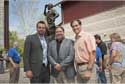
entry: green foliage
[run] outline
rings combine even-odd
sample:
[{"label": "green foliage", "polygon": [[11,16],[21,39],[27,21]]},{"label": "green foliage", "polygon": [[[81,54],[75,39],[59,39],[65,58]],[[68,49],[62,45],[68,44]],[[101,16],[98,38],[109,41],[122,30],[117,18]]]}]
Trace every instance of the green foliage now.
[{"label": "green foliage", "polygon": [[17,38],[17,33],[14,31],[10,32],[9,33],[9,41],[10,47],[13,47],[13,42],[17,41],[18,37]]},{"label": "green foliage", "polygon": [[0,48],[0,51],[4,51],[4,49],[2,48]]}]

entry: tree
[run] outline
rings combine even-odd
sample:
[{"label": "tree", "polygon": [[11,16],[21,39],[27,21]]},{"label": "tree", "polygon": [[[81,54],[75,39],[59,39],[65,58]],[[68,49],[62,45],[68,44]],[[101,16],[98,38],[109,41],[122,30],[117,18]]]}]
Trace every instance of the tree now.
[{"label": "tree", "polygon": [[17,38],[17,33],[14,31],[10,32],[9,33],[9,43],[11,48],[13,46],[13,42],[16,41],[17,41],[18,37]]},{"label": "tree", "polygon": [[24,40],[23,39],[19,39],[18,35],[17,37],[17,32],[16,31],[13,31],[9,32],[9,40],[10,44],[9,42],[11,48],[12,46],[13,48],[13,44],[15,41],[18,42],[19,46],[18,50],[21,56],[23,56],[23,50],[24,46],[23,48],[24,42]]},{"label": "tree", "polygon": [[21,31],[23,31],[25,35],[27,35],[33,33],[35,29],[34,30],[35,26],[34,24],[35,24],[38,19],[39,21],[40,16],[41,18],[42,10],[40,14],[39,10],[39,6],[37,6],[40,2],[40,0],[11,0],[10,3],[11,7],[10,5],[10,10],[13,16],[15,16],[17,18],[18,24],[17,28],[21,29]]}]

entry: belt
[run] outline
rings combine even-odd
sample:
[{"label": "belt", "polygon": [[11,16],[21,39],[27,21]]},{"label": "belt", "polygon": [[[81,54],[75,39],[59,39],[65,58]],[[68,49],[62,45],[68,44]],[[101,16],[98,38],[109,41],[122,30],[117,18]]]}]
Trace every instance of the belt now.
[{"label": "belt", "polygon": [[111,64],[116,63],[123,64],[120,62],[114,62]]},{"label": "belt", "polygon": [[122,65],[122,63],[118,62],[114,62],[111,64]]},{"label": "belt", "polygon": [[77,63],[78,66],[84,65],[88,64],[88,62],[85,62],[81,63]]}]

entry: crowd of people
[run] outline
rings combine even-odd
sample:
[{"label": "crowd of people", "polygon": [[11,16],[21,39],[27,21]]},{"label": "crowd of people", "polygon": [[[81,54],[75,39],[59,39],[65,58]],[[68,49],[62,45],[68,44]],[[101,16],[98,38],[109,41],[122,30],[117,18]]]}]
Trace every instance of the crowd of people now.
[{"label": "crowd of people", "polygon": [[[71,28],[75,35],[75,40],[70,39],[65,37],[65,31],[63,27],[61,26],[56,26],[55,31],[55,38],[50,40],[46,34],[47,24],[43,21],[39,21],[36,25],[36,33],[31,35],[28,35],[25,40],[24,47],[24,54],[23,58],[24,64],[24,71],[27,78],[29,78],[31,83],[108,83],[106,73],[107,70],[110,74],[111,73],[109,78],[112,80],[109,83],[122,83],[123,79],[122,77],[124,74],[124,72],[122,64],[123,55],[122,54],[122,47],[123,47],[121,38],[119,34],[117,33],[112,33],[110,36],[111,44],[110,49],[107,49],[107,47],[106,43],[102,40],[100,35],[96,34],[97,35],[93,35],[85,31],[80,20],[75,20],[70,23]],[[21,60],[20,61],[20,56],[18,51],[17,50],[18,46],[18,42],[14,42],[13,47],[8,50],[8,56],[10,63],[10,83],[18,83],[19,77],[20,68],[19,64]],[[109,56],[107,56],[107,51],[109,51]]]},{"label": "crowd of people", "polygon": [[[82,26],[82,22],[79,20],[75,20],[70,22],[70,24],[71,28],[75,35],[74,40],[65,37],[65,31],[63,27],[61,26],[55,26],[55,19],[60,15],[56,12],[57,11],[53,9],[54,5],[50,3],[45,5],[44,14],[49,28],[47,28],[47,24],[43,21],[39,21],[36,25],[36,33],[31,35],[28,35],[25,40],[24,47],[23,61],[24,65],[24,71],[27,78],[29,78],[31,83],[106,83],[124,83],[124,79],[125,71],[122,64],[123,56],[122,51],[123,53],[123,49],[122,40],[119,34],[117,33],[113,33],[109,36],[111,43],[108,50],[106,43],[102,40],[101,36],[97,34],[93,35],[88,32],[86,32]],[[6,60],[2,55],[2,53],[0,50],[0,73],[3,73],[4,71],[3,61],[5,60],[9,61],[10,74],[10,78],[9,82],[12,83],[18,83],[20,74],[20,65],[21,59],[20,54],[17,49],[18,49],[18,43],[14,41],[13,46],[13,47],[8,50],[7,54],[8,56]],[[110,76],[107,79],[106,71],[109,71],[108,72]],[[110,79],[110,81],[107,80]]]},{"label": "crowd of people", "polygon": [[[122,41],[120,35],[117,33],[112,33],[109,38],[110,38],[111,42],[110,49],[107,49],[107,47],[106,43],[102,41],[101,36],[97,34],[93,35],[85,31],[82,27],[82,22],[79,20],[75,20],[70,23],[71,28],[75,35],[75,40],[70,39],[65,37],[64,33],[66,32],[62,26],[56,26],[55,33],[55,38],[50,40],[46,34],[47,25],[44,21],[40,21],[36,24],[36,28],[37,32],[34,34],[30,35],[29,34],[25,40],[24,47],[24,55],[23,59],[24,63],[24,70],[27,78],[28,77],[29,78],[31,83],[121,83],[122,79],[123,70],[122,63]],[[20,60],[20,55],[17,49],[18,48],[18,44],[19,43],[15,42],[13,44],[13,48],[8,49],[8,56],[10,71],[10,78],[9,82],[12,83],[18,83],[20,72],[20,65],[21,58]],[[110,76],[108,79],[107,77],[105,73],[106,73],[107,70],[110,74]],[[1,57],[0,61],[2,66],[3,58],[1,53]],[[107,51],[109,51],[109,56],[107,56]],[[110,82],[106,81],[110,78]],[[108,57],[108,59],[105,58]]]},{"label": "crowd of people", "polygon": [[[55,37],[56,38],[51,41],[49,41],[49,40],[45,34],[46,32],[46,25],[44,21],[39,21],[36,26],[37,33],[32,35],[27,36],[24,47],[24,71],[26,72],[26,76],[29,78],[31,83],[47,83],[52,82],[57,83],[74,83],[76,77],[77,83],[98,83],[99,81],[102,83],[107,83],[107,79],[105,74],[105,70],[108,70],[111,75],[111,83],[121,83],[121,74],[123,73],[122,62],[122,45],[120,36],[116,33],[112,33],[110,36],[111,42],[111,46],[109,51],[110,53],[109,60],[106,64],[105,60],[107,53],[107,49],[106,45],[102,40],[99,34],[94,36],[88,32],[84,31],[84,28],[82,28],[82,24],[80,20],[75,20],[70,23],[70,25],[72,29],[75,34],[75,41],[69,39],[64,36],[65,31],[63,27],[61,26],[57,26],[55,30]],[[51,81],[50,80],[51,77]]]}]

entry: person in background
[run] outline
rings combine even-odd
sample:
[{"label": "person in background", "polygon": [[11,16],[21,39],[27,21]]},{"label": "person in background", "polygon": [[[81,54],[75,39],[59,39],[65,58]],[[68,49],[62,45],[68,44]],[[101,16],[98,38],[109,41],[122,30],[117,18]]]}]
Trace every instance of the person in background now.
[{"label": "person in background", "polygon": [[93,37],[95,37],[97,46],[99,47],[102,53],[102,60],[104,60],[104,56],[107,55],[107,46],[106,45],[102,40],[100,35],[97,34]]},{"label": "person in background", "polygon": [[2,55],[2,51],[0,51],[0,74],[4,73],[4,68],[3,64],[4,58]]},{"label": "person in background", "polygon": [[95,57],[96,45],[94,36],[89,33],[84,31],[82,28],[82,24],[80,20],[75,20],[70,23],[70,24],[74,33],[76,34],[75,37],[74,50],[75,48],[75,62],[77,73],[77,79],[78,83],[96,83],[96,72]]},{"label": "person in background", "polygon": [[99,73],[99,78],[100,76],[101,83],[107,83],[107,81],[105,73],[105,59],[104,58],[106,57],[103,57],[107,55],[107,46],[106,45],[102,40],[100,35],[96,34],[97,35],[94,35],[96,42],[97,45],[100,49],[102,54],[101,58],[102,56],[102,69]]},{"label": "person in background", "polygon": [[112,76],[111,80],[112,78],[112,83],[118,84],[121,83],[121,76],[123,72],[122,63],[122,48],[123,50],[122,46],[123,46],[121,42],[121,38],[119,34],[117,33],[112,33],[110,36],[111,42],[112,42],[110,50],[110,57],[108,65],[108,68],[111,72]]},{"label": "person in background", "polygon": [[18,43],[16,42],[13,43],[13,48],[10,48],[8,51],[8,57],[10,64],[9,62],[10,72],[10,78],[9,82],[12,83],[18,83],[20,74],[20,65],[19,65],[21,60],[20,57],[20,55],[17,49],[18,49]]},{"label": "person in background", "polygon": [[96,67],[97,72],[96,70],[97,76],[97,82],[100,83],[100,78],[99,74],[102,70],[102,54],[100,49],[97,45],[96,50],[96,61],[97,69]]},{"label": "person in background", "polygon": [[69,39],[65,38],[64,33],[64,28],[60,26],[57,26],[55,32],[55,40],[51,41],[49,45],[49,54],[48,52],[49,61],[52,67],[51,68],[51,73],[55,80],[55,82],[60,83],[74,83],[75,81],[75,75],[74,60],[74,54],[73,41]]}]

